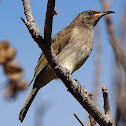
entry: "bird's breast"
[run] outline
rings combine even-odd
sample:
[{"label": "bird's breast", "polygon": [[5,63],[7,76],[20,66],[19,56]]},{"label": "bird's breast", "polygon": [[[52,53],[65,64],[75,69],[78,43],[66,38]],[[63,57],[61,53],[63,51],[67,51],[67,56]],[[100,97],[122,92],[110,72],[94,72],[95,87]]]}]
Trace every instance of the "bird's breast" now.
[{"label": "bird's breast", "polygon": [[94,39],[93,34],[91,31],[87,30],[88,31],[83,31],[83,28],[82,31],[79,29],[75,28],[73,31],[73,35],[72,33],[70,40],[69,38],[69,44],[66,46],[65,47],[60,53],[59,55],[58,53],[58,58],[63,67],[64,67],[70,71],[70,73],[72,73],[81,67],[85,62],[89,56],[92,50],[93,46]]}]

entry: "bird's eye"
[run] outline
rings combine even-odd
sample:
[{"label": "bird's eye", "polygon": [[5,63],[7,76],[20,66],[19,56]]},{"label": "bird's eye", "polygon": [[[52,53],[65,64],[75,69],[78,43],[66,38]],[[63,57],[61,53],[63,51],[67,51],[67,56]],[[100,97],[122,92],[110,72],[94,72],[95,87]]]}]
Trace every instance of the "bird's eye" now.
[{"label": "bird's eye", "polygon": [[90,17],[93,13],[92,12],[88,12],[88,14]]}]

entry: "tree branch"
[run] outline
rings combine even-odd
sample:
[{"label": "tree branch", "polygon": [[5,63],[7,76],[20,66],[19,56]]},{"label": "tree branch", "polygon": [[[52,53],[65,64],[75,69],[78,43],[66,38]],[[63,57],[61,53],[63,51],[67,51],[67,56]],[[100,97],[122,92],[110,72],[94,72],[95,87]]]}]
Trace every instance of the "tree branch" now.
[{"label": "tree branch", "polygon": [[21,19],[24,23],[29,31],[29,32],[34,40],[38,45],[42,50],[42,48],[43,44],[41,44],[45,41],[44,40],[41,35],[40,31],[36,23],[35,22],[32,12],[30,1],[31,0],[22,0],[22,1],[24,8],[24,13],[26,17],[27,20],[24,20],[22,17]]},{"label": "tree branch", "polygon": [[90,121],[91,126],[96,126],[96,122],[93,117],[89,114],[88,116]]},{"label": "tree branch", "polygon": [[[126,56],[125,56],[123,51],[121,47],[119,46],[118,42],[114,33],[114,30],[112,22],[110,15],[109,15],[105,16],[105,18],[106,20],[108,33],[110,34],[110,38],[111,36],[110,42],[113,48],[115,55],[115,57],[119,60],[123,67],[126,74]],[[104,10],[105,11],[109,10],[109,5],[105,0],[101,0],[102,5]]]},{"label": "tree branch", "polygon": [[104,106],[105,114],[111,116],[112,117],[110,110],[110,107],[108,95],[108,91],[106,87],[104,86],[106,85],[103,85],[102,90],[104,101]]},{"label": "tree branch", "polygon": [[[88,115],[90,121],[90,125],[92,126],[96,126],[96,122],[93,117],[89,114]],[[88,94],[88,95],[93,102],[93,95],[90,91]]]},{"label": "tree branch", "polygon": [[85,126],[75,113],[72,115],[76,116],[74,117],[79,121],[82,126]]},{"label": "tree branch", "polygon": [[38,45],[42,50],[48,61],[48,62],[54,70],[57,75],[63,82],[68,89],[68,90],[77,100],[82,106],[82,107],[86,109],[91,116],[101,125],[105,126],[109,125],[113,125],[114,126],[113,120],[104,114],[102,112],[93,102],[88,96],[85,92],[85,90],[81,87],[79,83],[73,79],[67,70],[61,66],[56,57],[51,46],[51,40],[52,24],[54,12],[55,0],[48,0],[47,10],[46,15],[44,31],[44,40],[42,37],[40,33],[40,31],[34,20],[31,9],[30,1],[28,0],[22,0],[24,8],[24,12],[27,20],[26,22],[23,18],[23,21],[27,27],[32,37]]}]

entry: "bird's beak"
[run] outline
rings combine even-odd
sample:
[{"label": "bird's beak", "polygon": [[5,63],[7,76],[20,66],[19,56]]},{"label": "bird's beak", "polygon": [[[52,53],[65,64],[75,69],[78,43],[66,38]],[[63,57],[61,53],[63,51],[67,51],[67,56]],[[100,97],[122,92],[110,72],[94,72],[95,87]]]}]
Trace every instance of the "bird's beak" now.
[{"label": "bird's beak", "polygon": [[106,12],[101,12],[94,15],[97,17],[101,17],[107,15],[108,14],[115,13],[117,12],[111,11],[104,11]]}]

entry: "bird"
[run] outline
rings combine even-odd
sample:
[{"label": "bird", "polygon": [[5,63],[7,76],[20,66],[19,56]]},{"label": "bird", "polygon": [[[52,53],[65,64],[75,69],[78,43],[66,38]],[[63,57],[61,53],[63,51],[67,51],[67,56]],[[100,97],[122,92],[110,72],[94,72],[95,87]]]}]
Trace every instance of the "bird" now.
[{"label": "bird", "polygon": [[[94,11],[90,10],[88,11],[84,11],[77,15],[77,17],[67,26],[60,31],[53,37],[52,38],[52,45],[51,45],[56,55],[58,60],[62,66],[68,70],[70,74],[79,69],[85,62],[90,55],[93,48],[94,40],[94,28],[103,15],[104,16],[112,13],[116,13],[113,11]],[[58,78],[54,71],[48,63],[47,59],[46,59],[44,54],[42,53],[39,58],[37,65],[35,68],[34,76],[30,84],[31,84],[34,79],[35,79],[33,86],[20,112],[19,116],[19,120],[22,122],[24,119],[31,104],[39,90],[51,81]]]}]

